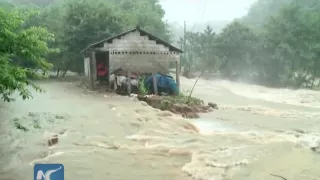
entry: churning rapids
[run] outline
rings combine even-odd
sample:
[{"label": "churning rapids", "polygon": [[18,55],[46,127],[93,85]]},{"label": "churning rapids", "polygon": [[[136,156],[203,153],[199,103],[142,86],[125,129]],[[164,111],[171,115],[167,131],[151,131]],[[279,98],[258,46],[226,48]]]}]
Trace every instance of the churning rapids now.
[{"label": "churning rapids", "polygon": [[[62,82],[54,81],[39,82],[46,92],[39,94],[35,93],[33,99],[25,101],[19,99],[15,102],[10,104],[1,104],[0,141],[0,180],[12,180],[33,179],[33,164],[37,163],[52,162],[65,164],[65,180],[102,180],[106,179],[119,180],[186,180],[190,179],[205,180],[261,180],[265,179],[272,180],[282,179],[269,174],[281,175],[289,180],[320,180],[320,154],[309,149],[320,144],[320,92],[304,90],[275,89],[226,81],[210,80],[202,80],[198,82],[193,95],[206,101],[217,103],[220,109],[210,113],[201,115],[201,119],[191,120],[186,120],[181,117],[154,109],[141,102],[129,97],[122,97],[104,93],[95,93],[86,91],[78,87],[79,82],[75,81]],[[59,134],[59,142],[54,146],[48,147],[42,142],[53,133]],[[195,80],[189,80],[181,78],[182,87],[186,90],[191,88]],[[185,128],[187,123],[192,123],[200,129],[199,134]],[[17,125],[25,127],[26,132],[16,128]]]}]

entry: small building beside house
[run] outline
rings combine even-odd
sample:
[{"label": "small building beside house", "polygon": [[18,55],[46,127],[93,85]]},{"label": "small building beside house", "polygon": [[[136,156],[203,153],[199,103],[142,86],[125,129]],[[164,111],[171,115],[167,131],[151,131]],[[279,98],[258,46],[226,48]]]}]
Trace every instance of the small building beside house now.
[{"label": "small building beside house", "polygon": [[85,75],[85,82],[89,88],[93,89],[97,88],[97,66],[102,63],[106,65],[108,68],[106,80],[110,85],[110,76],[113,71],[120,69],[125,72],[137,74],[158,73],[166,74],[169,73],[170,64],[174,63],[176,67],[176,82],[179,89],[180,83],[179,77],[180,71],[180,56],[181,50],[151,34],[143,30],[139,26],[115,36],[108,38],[92,44],[82,51],[85,55],[84,59]]}]

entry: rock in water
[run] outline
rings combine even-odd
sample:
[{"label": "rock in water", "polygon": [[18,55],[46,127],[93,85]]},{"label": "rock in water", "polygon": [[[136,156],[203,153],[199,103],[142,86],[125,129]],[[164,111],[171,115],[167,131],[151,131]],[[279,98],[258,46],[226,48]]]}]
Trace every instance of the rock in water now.
[{"label": "rock in water", "polygon": [[209,101],[208,106],[209,106],[215,109],[219,109],[218,108],[217,104],[210,102]]}]

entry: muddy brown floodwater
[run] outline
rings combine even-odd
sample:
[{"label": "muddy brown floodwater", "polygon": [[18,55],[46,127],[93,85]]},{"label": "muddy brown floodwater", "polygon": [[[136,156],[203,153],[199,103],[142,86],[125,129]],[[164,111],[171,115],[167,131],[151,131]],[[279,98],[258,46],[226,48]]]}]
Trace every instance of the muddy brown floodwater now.
[{"label": "muddy brown floodwater", "polygon": [[[0,180],[6,180],[33,179],[33,164],[51,162],[65,164],[65,180],[99,180],[103,179],[122,180],[138,180],[142,179],[153,180],[228,180],[272,180],[282,179],[269,174],[280,175],[289,180],[320,180],[320,154],[311,150],[316,149],[320,142],[320,92],[300,90],[275,89],[226,81],[218,81],[200,80],[195,90],[194,95],[207,101],[217,103],[220,109],[213,112],[201,115],[200,119],[188,120],[168,112],[162,112],[152,108],[132,97],[121,97],[110,94],[89,92],[77,87],[78,81],[61,82],[55,81],[39,82],[46,92],[41,94],[35,93],[33,99],[25,101],[19,99],[15,102],[10,104],[1,104],[0,139]],[[45,140],[53,134],[58,134],[59,141],[56,145],[49,147],[45,145]],[[195,80],[181,79],[184,90],[190,90]],[[187,129],[189,122],[198,128],[200,133]]]}]

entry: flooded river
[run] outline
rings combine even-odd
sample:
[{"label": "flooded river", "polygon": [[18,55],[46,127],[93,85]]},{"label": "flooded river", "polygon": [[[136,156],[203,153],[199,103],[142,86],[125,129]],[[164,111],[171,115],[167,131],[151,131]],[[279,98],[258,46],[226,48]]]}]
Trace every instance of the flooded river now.
[{"label": "flooded river", "polygon": [[[320,154],[310,150],[320,144],[320,92],[304,90],[272,89],[264,87],[217,80],[200,80],[194,91],[194,95],[208,102],[216,102],[220,108],[211,113],[202,114],[200,119],[187,120],[167,112],[162,112],[152,108],[132,97],[122,97],[105,93],[95,93],[86,91],[78,87],[79,82],[75,81],[65,82],[51,81],[38,83],[45,89],[45,93],[35,94],[33,99],[25,101],[19,99],[15,102],[10,104],[1,104],[0,141],[0,180],[10,180],[33,179],[33,164],[53,162],[65,164],[65,180],[100,180],[104,179],[121,180],[186,180],[190,179],[203,180],[281,180],[281,176],[289,180],[320,180]],[[59,134],[59,143],[50,147],[45,146],[46,139],[53,134]],[[185,91],[191,89],[194,81],[182,78],[181,83]],[[192,123],[199,129],[200,134],[187,129],[188,123]]]}]

